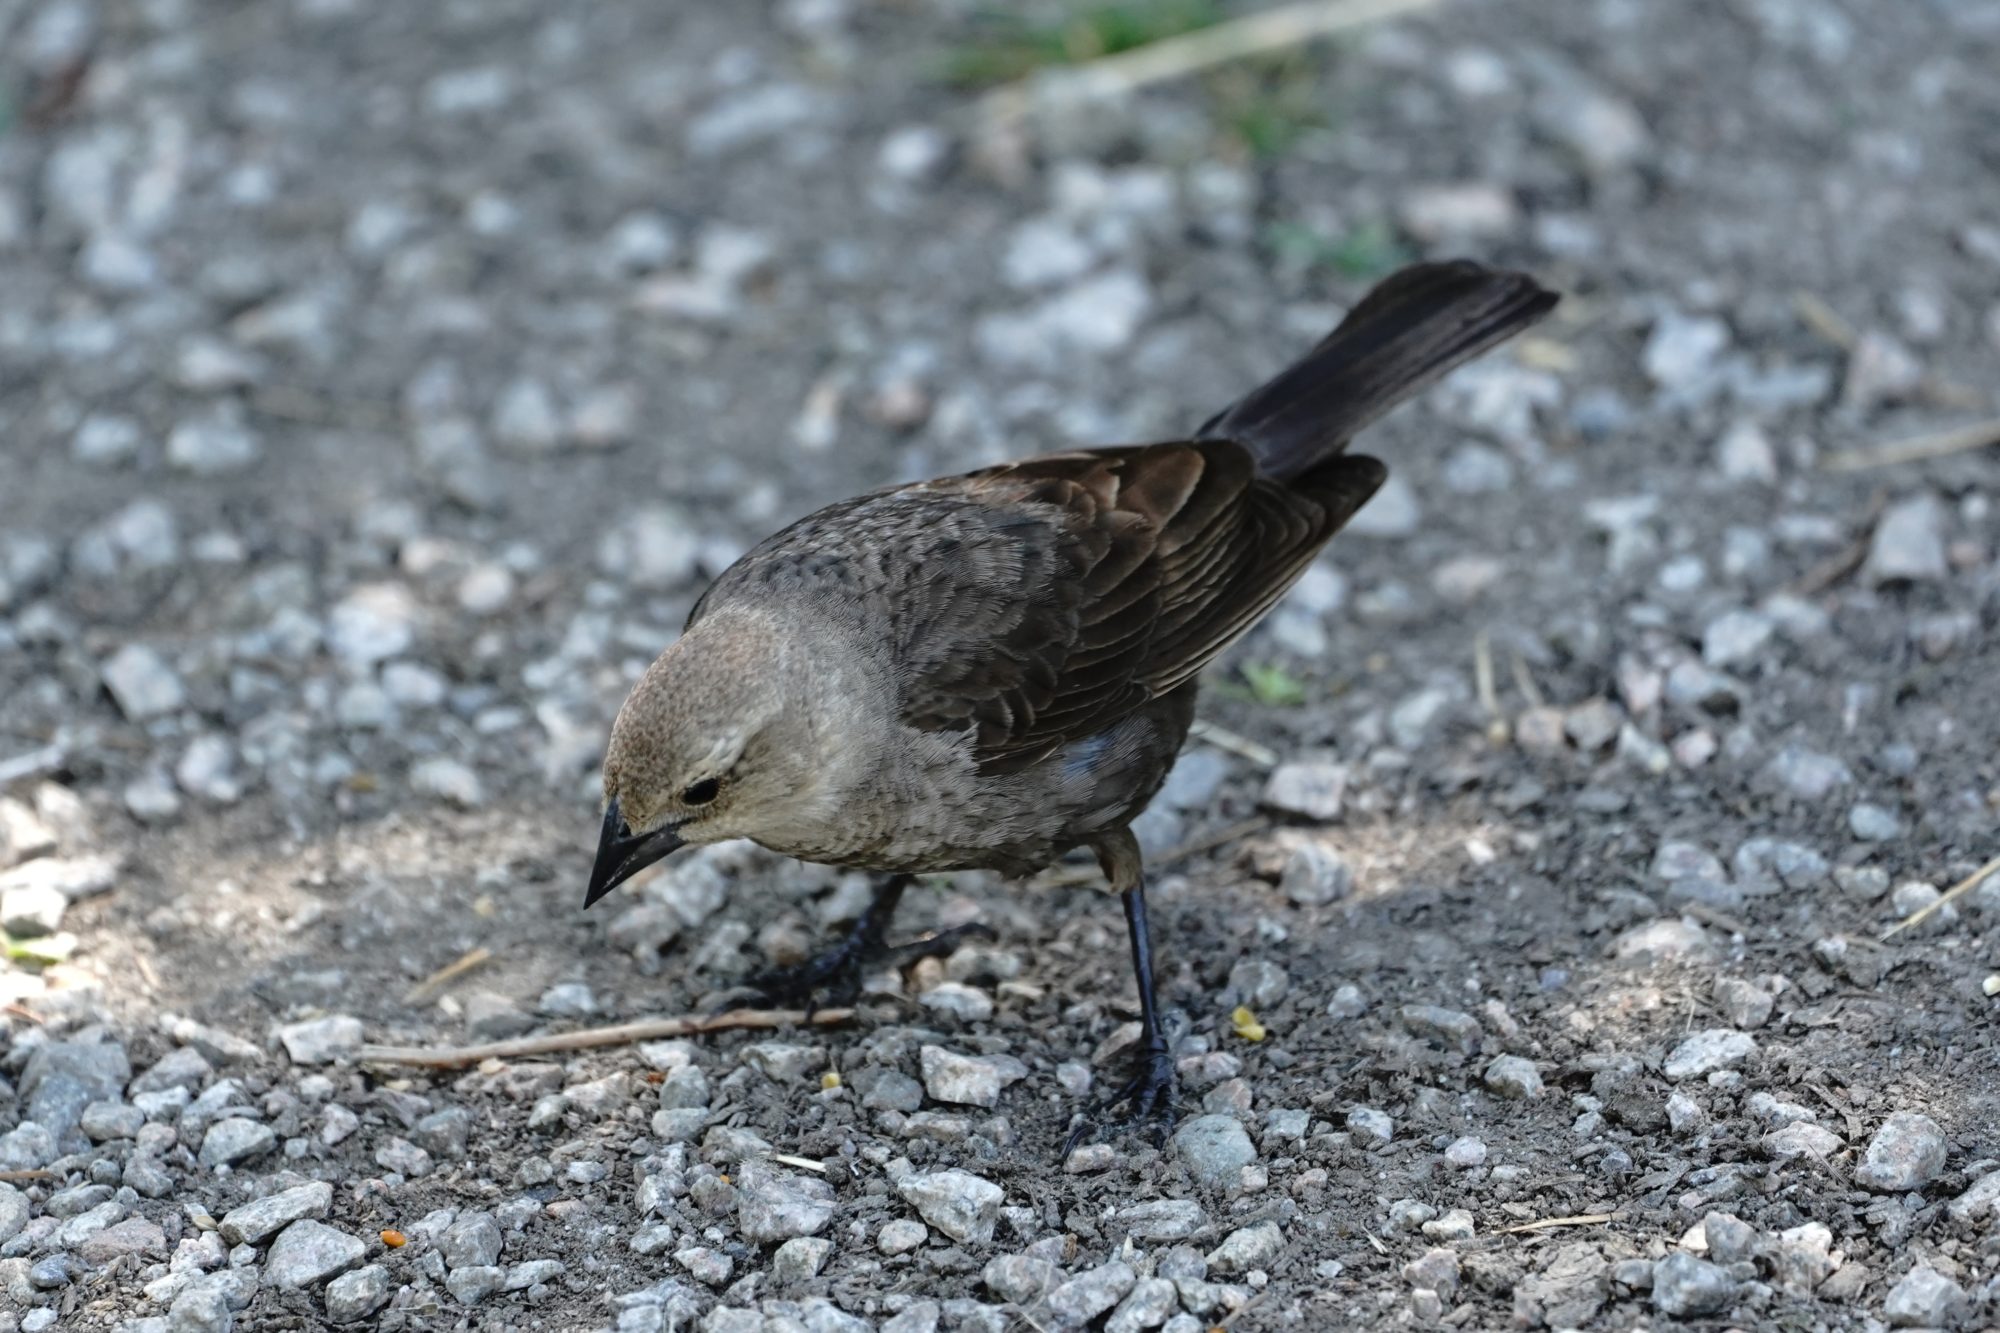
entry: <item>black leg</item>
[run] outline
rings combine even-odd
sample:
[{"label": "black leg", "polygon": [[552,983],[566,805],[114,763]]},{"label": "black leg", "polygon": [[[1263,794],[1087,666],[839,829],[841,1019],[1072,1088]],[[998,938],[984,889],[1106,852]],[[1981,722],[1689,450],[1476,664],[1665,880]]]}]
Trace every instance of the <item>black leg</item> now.
[{"label": "black leg", "polygon": [[1157,1141],[1163,1141],[1172,1123],[1176,1073],[1163,1026],[1159,1016],[1144,885],[1143,881],[1121,893],[1140,1003],[1142,1034],[1135,1073],[1114,1093],[1091,1106],[1066,1140],[1061,1157],[1067,1160],[1102,1112],[1123,1101],[1132,1106],[1126,1118],[1133,1123],[1152,1123]]},{"label": "black leg", "polygon": [[991,928],[976,923],[949,929],[893,948],[886,943],[886,932],[912,877],[898,874],[884,881],[842,942],[799,965],[754,974],[743,984],[748,993],[725,1003],[717,1013],[757,1005],[797,1005],[809,1016],[823,1004],[846,1005],[858,997],[864,973],[871,964],[888,961],[900,967],[924,958],[948,955],[967,938],[991,938]]}]

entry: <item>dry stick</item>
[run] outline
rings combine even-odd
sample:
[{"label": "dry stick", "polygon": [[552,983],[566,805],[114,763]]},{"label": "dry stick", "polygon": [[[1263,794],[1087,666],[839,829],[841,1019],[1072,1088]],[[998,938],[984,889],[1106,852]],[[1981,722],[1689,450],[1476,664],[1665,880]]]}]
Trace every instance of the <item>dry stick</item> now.
[{"label": "dry stick", "polygon": [[1864,563],[1872,543],[1874,530],[1886,507],[1887,493],[1879,490],[1872,498],[1869,511],[1862,524],[1862,535],[1848,547],[1836,553],[1809,570],[1790,589],[1793,595],[1802,598],[1813,597],[1848,576]]},{"label": "dry stick", "polygon": [[1853,471],[1926,460],[1974,450],[2000,443],[2000,418],[1992,418],[1960,427],[1910,436],[1873,449],[1856,449],[1833,454],[1822,461],[1821,468],[1831,471]]},{"label": "dry stick", "polygon": [[1601,1213],[1547,1218],[1501,1229],[1500,1234],[1512,1234],[1534,1232],[1556,1228],[1602,1224],[1617,1219],[1618,1213]]},{"label": "dry stick", "polygon": [[2000,856],[1996,856],[1950,889],[1934,902],[1909,914],[1880,937],[1885,942],[1896,935],[1921,923],[1955,900],[1976,888],[1987,878],[2000,870]]},{"label": "dry stick", "polygon": [[1281,757],[1272,749],[1211,722],[1197,719],[1190,727],[1190,736],[1214,747],[1236,755],[1266,769],[1275,768]]},{"label": "dry stick", "polygon": [[1827,342],[1842,350],[1851,352],[1859,340],[1854,328],[1827,303],[1815,293],[1802,290],[1794,294],[1793,302],[1795,311],[1811,331]]},{"label": "dry stick", "polygon": [[417,1004],[449,982],[481,965],[493,957],[491,950],[484,946],[478,946],[468,951],[453,962],[433,973],[412,987],[403,997],[403,1003],[407,1005]]},{"label": "dry stick", "polygon": [[1486,631],[1482,630],[1475,635],[1474,650],[1475,682],[1478,701],[1488,717],[1487,731],[1490,740],[1496,745],[1505,744],[1512,730],[1501,710],[1497,693],[1490,640]]},{"label": "dry stick", "polygon": [[646,1020],[541,1037],[529,1037],[462,1047],[433,1048],[363,1045],[356,1058],[363,1062],[420,1065],[434,1067],[460,1067],[485,1061],[609,1046],[613,1046],[734,1029],[765,1029],[799,1025],[825,1026],[845,1022],[853,1016],[852,1008],[816,1010],[809,1019],[802,1010],[735,1011],[709,1017],[694,1016]]},{"label": "dry stick", "polygon": [[1531,708],[1540,708],[1544,706],[1544,699],[1530,672],[1525,660],[1519,651],[1511,653],[1511,669],[1516,687],[1526,700]]},{"label": "dry stick", "polygon": [[28,1182],[51,1178],[54,1174],[50,1169],[41,1169],[0,1171],[0,1183]]},{"label": "dry stick", "polygon": [[1434,7],[1438,0],[1305,0],[1164,39],[1067,69],[1047,71],[986,94],[978,108],[989,124],[1005,124],[1025,119],[1039,99],[1080,102],[1121,97],[1146,87],[1268,52],[1296,46],[1343,30]]},{"label": "dry stick", "polygon": [[[1158,857],[1149,859],[1149,864],[1156,870],[1253,835],[1269,827],[1272,822],[1267,816],[1256,816],[1207,834],[1200,835],[1170,849]],[[1091,882],[1100,876],[1099,870],[1087,867],[1062,869],[1040,881],[1044,888],[1071,887]]]}]

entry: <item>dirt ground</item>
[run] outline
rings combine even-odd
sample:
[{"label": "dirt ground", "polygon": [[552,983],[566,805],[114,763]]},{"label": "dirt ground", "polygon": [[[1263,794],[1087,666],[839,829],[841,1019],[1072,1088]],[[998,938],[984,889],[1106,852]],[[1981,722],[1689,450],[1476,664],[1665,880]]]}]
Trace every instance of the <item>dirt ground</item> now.
[{"label": "dirt ground", "polygon": [[[803,0],[747,5],[0,0],[0,888],[13,962],[1,964],[0,1333],[26,1329],[847,1329],[1489,1327],[1854,1329],[2000,1322],[2000,876],[1885,942],[1883,933],[2000,854],[2000,451],[1982,446],[1867,467],[1852,457],[2000,414],[2000,10],[1982,0],[1459,2],[1085,108],[1052,104],[1016,139],[982,132],[978,90],[1048,44],[1043,10],[1011,23],[963,0]],[[1056,1149],[1090,1090],[1115,1080],[1135,1003],[1116,906],[1095,890],[958,875],[910,895],[896,935],[980,919],[996,939],[875,983],[852,1023],[496,1063],[453,1075],[356,1062],[356,1041],[439,1045],[693,1011],[753,968],[802,956],[856,909],[863,883],[738,846],[685,858],[584,914],[602,736],[622,696],[715,572],[782,521],[862,489],[1061,445],[1173,437],[1294,356],[1397,262],[1455,254],[1528,269],[1567,298],[1551,320],[1371,433],[1394,478],[1280,610],[1209,675],[1208,724],[1142,828],[1151,851],[1234,836],[1159,870],[1154,895],[1163,997],[1181,1039],[1183,1131],[1165,1146],[1114,1130],[1063,1169]],[[225,1243],[216,1219],[320,1180],[280,1236]],[[1070,48],[1195,7],[1140,4],[1069,30]],[[427,991],[412,988],[474,949],[486,960]]]}]

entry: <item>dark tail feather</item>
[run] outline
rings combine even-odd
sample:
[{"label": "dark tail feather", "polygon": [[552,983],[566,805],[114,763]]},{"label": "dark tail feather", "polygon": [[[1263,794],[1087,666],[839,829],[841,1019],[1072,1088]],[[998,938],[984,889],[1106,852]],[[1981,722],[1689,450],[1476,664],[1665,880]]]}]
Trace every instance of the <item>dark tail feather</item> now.
[{"label": "dark tail feather", "polygon": [[1358,431],[1459,365],[1512,336],[1545,316],[1560,299],[1524,274],[1492,269],[1464,260],[1412,265],[1383,280],[1304,358],[1206,423],[1197,434],[1204,438],[1229,438],[1252,448],[1264,473],[1289,480],[1341,451]]}]

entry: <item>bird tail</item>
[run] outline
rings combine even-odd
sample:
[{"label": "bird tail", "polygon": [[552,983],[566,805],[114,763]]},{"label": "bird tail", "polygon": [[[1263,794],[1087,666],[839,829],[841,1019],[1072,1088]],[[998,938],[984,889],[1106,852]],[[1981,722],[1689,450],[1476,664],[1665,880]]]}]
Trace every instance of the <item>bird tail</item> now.
[{"label": "bird tail", "polygon": [[1381,282],[1351,310],[1337,328],[1295,364],[1211,419],[1197,434],[1203,438],[1228,438],[1250,447],[1263,473],[1289,481],[1341,452],[1356,432],[1461,364],[1523,330],[1546,315],[1560,299],[1525,275],[1462,261],[1410,265]]}]

